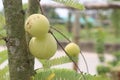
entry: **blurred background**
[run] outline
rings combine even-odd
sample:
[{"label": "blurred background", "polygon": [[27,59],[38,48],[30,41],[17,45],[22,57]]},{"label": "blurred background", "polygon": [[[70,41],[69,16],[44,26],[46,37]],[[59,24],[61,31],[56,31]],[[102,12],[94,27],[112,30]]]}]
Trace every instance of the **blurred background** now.
[{"label": "blurred background", "polygon": [[[41,5],[42,3],[43,9],[45,14],[49,20],[53,28],[57,29],[58,30],[65,35],[72,41],[76,43],[80,46],[81,51],[84,56],[85,57],[83,57],[80,52],[79,56],[78,64],[80,69],[84,72],[88,72],[87,69],[88,66],[89,73],[94,75],[97,74],[104,75],[108,75],[113,74],[114,76],[118,76],[118,73],[120,76],[120,4],[119,0],[79,0],[77,1],[85,5],[85,9],[80,11],[75,9],[64,6],[65,5],[58,4],[50,0],[42,0]],[[1,40],[0,43],[0,52],[1,50],[0,57],[0,68],[2,71],[7,64],[7,53],[5,45],[5,42]],[[0,37],[4,36],[6,35],[5,28],[4,10],[3,7],[2,0],[0,0]],[[53,29],[51,29],[60,43],[64,46],[69,43],[66,39],[66,38],[62,36],[59,32]],[[68,68],[72,69],[73,68],[73,64],[71,63],[55,66],[52,67],[61,68]],[[58,50],[55,55],[55,56],[52,57],[57,57],[64,56],[65,54],[62,49],[58,46]],[[38,68],[42,67],[41,63],[36,59],[35,62],[35,69]],[[23,6],[25,13],[27,10],[27,0],[23,0]],[[85,62],[87,62],[87,67],[85,63]],[[116,79],[116,80],[120,80],[120,79]]]}]

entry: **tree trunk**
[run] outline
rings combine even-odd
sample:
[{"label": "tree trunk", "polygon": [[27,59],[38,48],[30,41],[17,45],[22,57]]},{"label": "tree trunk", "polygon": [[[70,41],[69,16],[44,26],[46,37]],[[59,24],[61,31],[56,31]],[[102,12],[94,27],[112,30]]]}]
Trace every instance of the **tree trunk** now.
[{"label": "tree trunk", "polygon": [[27,46],[25,34],[24,27],[24,14],[22,8],[22,0],[3,0],[5,15],[6,23],[7,39],[6,43],[8,50],[8,56],[9,66],[10,76],[10,80],[30,80],[31,72],[32,71],[34,70],[31,68],[31,64],[28,56],[29,54],[29,52]]},{"label": "tree trunk", "polygon": [[28,13],[27,14],[28,16],[32,14],[38,13],[39,8],[38,1],[40,0],[36,1],[38,0],[28,0]]}]

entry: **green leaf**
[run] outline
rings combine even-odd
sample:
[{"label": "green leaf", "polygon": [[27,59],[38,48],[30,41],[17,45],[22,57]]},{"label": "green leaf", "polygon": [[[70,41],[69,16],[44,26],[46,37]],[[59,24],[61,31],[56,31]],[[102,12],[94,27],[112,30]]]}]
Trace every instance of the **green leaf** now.
[{"label": "green leaf", "polygon": [[84,10],[85,9],[84,5],[79,2],[80,1],[74,0],[52,0],[54,1],[65,5],[69,7],[75,8],[80,10]]},{"label": "green leaf", "polygon": [[[75,72],[75,71],[67,69],[44,69],[46,70],[41,70],[37,71],[37,74],[35,74],[35,80],[79,80],[79,79],[81,76],[82,75],[78,75],[80,74]],[[52,75],[53,75],[53,76],[52,77]],[[51,78],[52,79],[50,79],[50,78]]]},{"label": "green leaf", "polygon": [[8,73],[9,69],[7,65],[6,67],[5,67],[2,69],[0,69],[0,80],[10,80],[9,77],[9,71]]},{"label": "green leaf", "polygon": [[76,71],[68,69],[41,69],[37,70],[37,71],[34,77],[34,80],[110,80],[105,76],[99,76],[91,75],[86,73],[80,74],[82,73],[77,73]]},{"label": "green leaf", "polygon": [[[69,58],[68,56],[64,56],[56,58],[49,60],[41,60],[39,61],[43,64],[44,68],[48,68],[52,66],[63,64],[67,63],[72,62]],[[78,57],[71,57],[76,63],[78,61]]]},{"label": "green leaf", "polygon": [[7,50],[3,50],[5,51],[0,52],[0,64],[7,60],[8,58]]}]

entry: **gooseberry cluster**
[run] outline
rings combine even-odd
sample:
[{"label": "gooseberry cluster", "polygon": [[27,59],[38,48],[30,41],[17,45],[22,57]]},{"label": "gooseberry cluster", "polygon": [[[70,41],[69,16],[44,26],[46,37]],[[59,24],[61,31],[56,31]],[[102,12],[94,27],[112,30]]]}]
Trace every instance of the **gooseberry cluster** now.
[{"label": "gooseberry cluster", "polygon": [[57,49],[57,43],[53,36],[49,33],[48,33],[50,26],[48,19],[43,15],[41,14],[34,14],[30,15],[27,19],[25,23],[25,31],[32,35],[33,36],[30,41],[29,44],[29,49],[32,55],[40,59],[48,59],[52,57],[55,53]]},{"label": "gooseberry cluster", "polygon": [[[29,49],[32,55],[40,59],[48,59],[52,57],[55,53],[57,49],[57,43],[55,39],[54,38],[51,33],[48,33],[49,29],[50,29],[50,25],[48,20],[44,15],[40,14],[33,14],[31,15],[27,18],[27,19],[25,23],[25,31],[32,35],[33,36],[30,41],[29,44]],[[78,45],[72,42],[68,44],[65,48],[66,54],[67,52],[69,56],[76,56],[80,53],[80,49]]]}]

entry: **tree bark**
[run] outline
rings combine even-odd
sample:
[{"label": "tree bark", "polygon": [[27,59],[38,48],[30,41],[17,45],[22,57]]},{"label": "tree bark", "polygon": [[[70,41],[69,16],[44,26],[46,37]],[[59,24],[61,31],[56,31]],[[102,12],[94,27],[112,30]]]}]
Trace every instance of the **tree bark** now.
[{"label": "tree bark", "polygon": [[28,0],[28,13],[27,14],[28,16],[32,14],[38,13],[39,8],[38,1],[40,0],[36,1],[38,0]]},{"label": "tree bark", "polygon": [[30,80],[31,72],[32,70],[29,58],[29,52],[27,47],[26,36],[25,38],[24,23],[24,14],[22,8],[22,0],[3,0],[5,15],[6,23],[7,39],[6,43],[8,50],[8,54],[9,68],[10,76],[10,80]]}]

